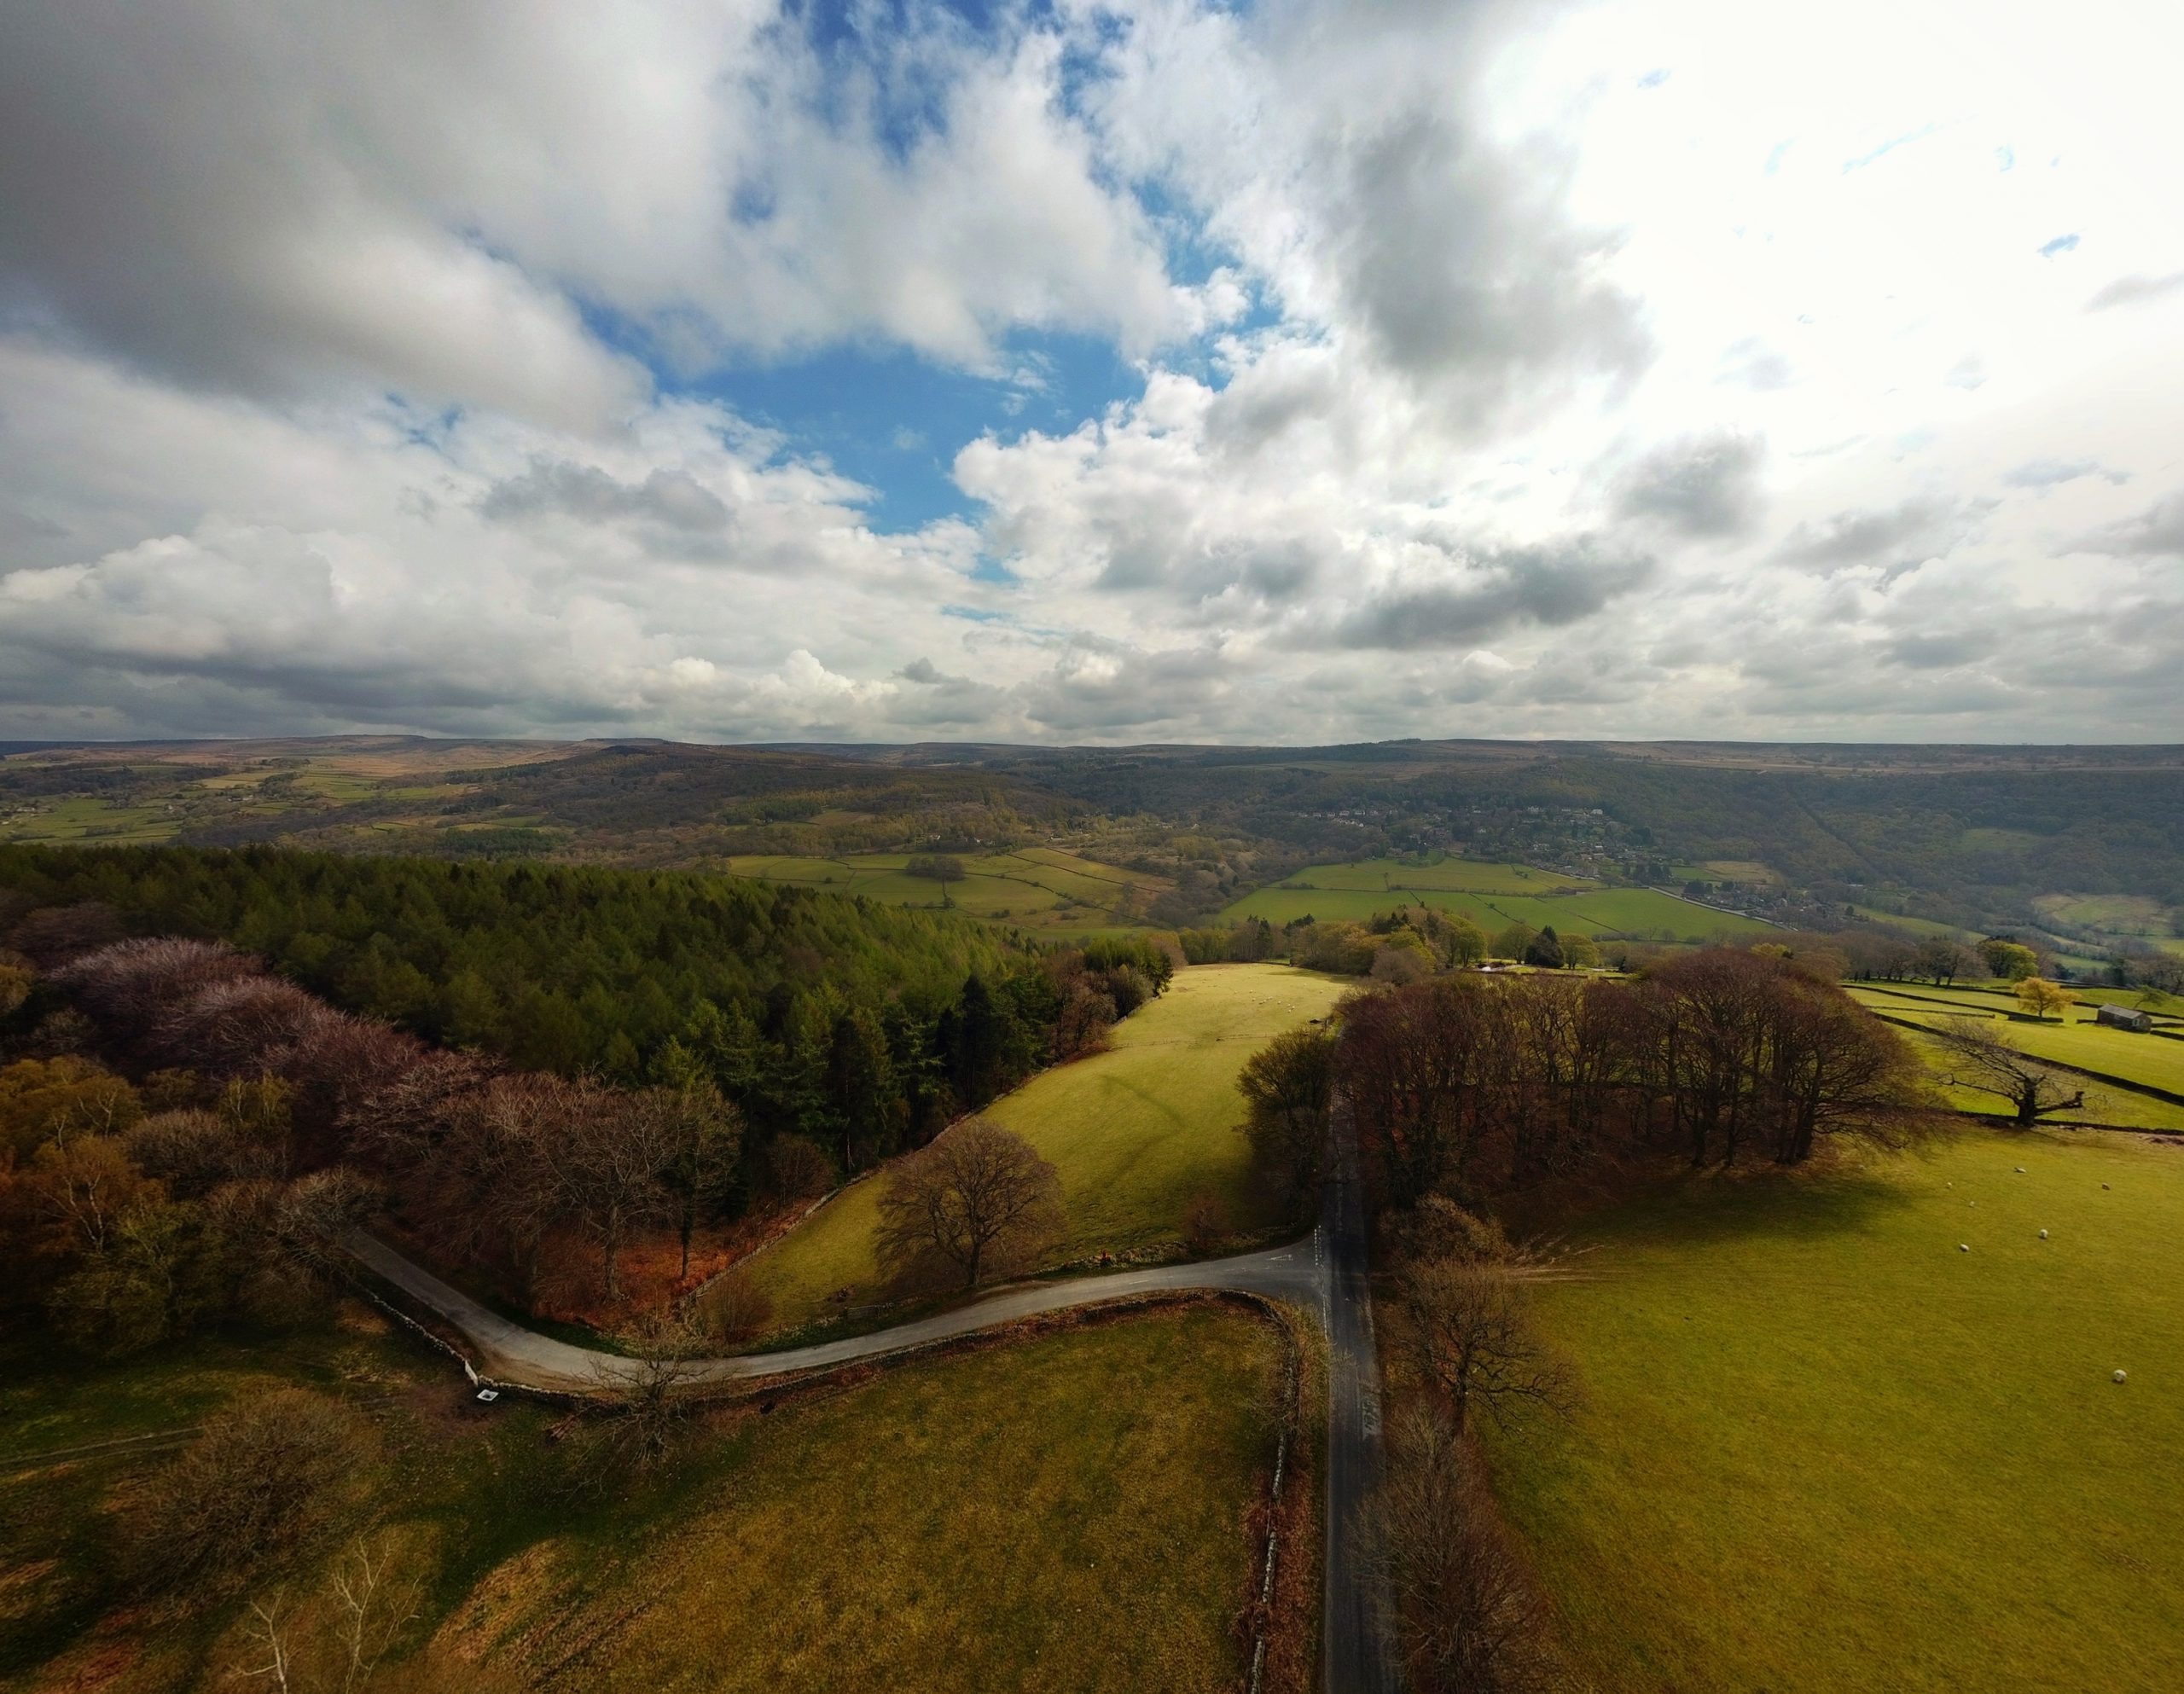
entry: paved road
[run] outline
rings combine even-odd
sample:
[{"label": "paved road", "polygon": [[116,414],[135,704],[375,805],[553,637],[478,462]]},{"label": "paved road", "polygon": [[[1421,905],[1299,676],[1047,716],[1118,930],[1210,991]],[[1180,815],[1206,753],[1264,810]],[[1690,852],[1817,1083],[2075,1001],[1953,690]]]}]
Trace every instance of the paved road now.
[{"label": "paved road", "polygon": [[1402,1687],[1385,1627],[1383,1587],[1374,1569],[1364,1511],[1381,1476],[1381,1414],[1369,1276],[1369,1250],[1354,1142],[1345,1126],[1337,1139],[1333,1168],[1323,1190],[1322,1215],[1314,1240],[1325,1259],[1329,1372],[1322,1687],[1327,1694],[1395,1694]]},{"label": "paved road", "polygon": [[[682,1369],[693,1383],[763,1382],[885,1357],[1034,1315],[1163,1291],[1233,1288],[1325,1311],[1326,1279],[1315,1237],[1289,1246],[1220,1260],[1008,1287],[961,1308],[860,1336],[778,1352],[687,1361]],[[557,1341],[522,1327],[435,1277],[374,1237],[358,1233],[347,1242],[352,1253],[376,1273],[446,1320],[470,1342],[480,1377],[505,1384],[549,1391],[583,1393],[616,1387],[630,1365],[626,1358]]]},{"label": "paved road", "polygon": [[[1030,1316],[1165,1291],[1231,1289],[1282,1300],[1318,1312],[1330,1341],[1323,1671],[1325,1694],[1394,1694],[1400,1685],[1386,1643],[1375,1581],[1362,1531],[1363,1506],[1379,1477],[1380,1425],[1365,1226],[1354,1163],[1345,1139],[1326,1189],[1321,1223],[1311,1237],[1289,1246],[1223,1259],[1006,1288],[961,1308],[862,1336],[775,1353],[688,1361],[683,1367],[693,1382],[764,1382],[895,1355]],[[498,1383],[549,1391],[584,1393],[614,1385],[629,1360],[542,1336],[501,1316],[413,1263],[375,1237],[357,1233],[346,1244],[365,1266],[455,1326],[473,1348],[478,1373]]]}]

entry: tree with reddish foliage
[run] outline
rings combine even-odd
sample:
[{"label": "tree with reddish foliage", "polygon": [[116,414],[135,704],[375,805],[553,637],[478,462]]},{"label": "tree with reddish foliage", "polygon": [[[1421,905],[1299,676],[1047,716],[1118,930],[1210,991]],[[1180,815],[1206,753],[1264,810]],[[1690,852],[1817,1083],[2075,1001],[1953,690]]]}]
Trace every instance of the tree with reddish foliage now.
[{"label": "tree with reddish foliage", "polygon": [[682,1149],[687,1117],[678,1104],[659,1099],[674,1091],[657,1090],[632,1097],[585,1083],[563,1083],[564,1101],[553,1123],[560,1142],[553,1168],[567,1215],[596,1239],[601,1250],[602,1291],[610,1300],[620,1297],[619,1254],[633,1233],[667,1217],[671,1205],[664,1177]]},{"label": "tree with reddish foliage", "polygon": [[156,1057],[221,1076],[249,1076],[282,1069],[293,1053],[341,1016],[314,996],[283,979],[253,973],[211,983],[164,1007],[152,1022],[148,1049]]},{"label": "tree with reddish foliage", "polygon": [[109,1038],[135,1048],[148,1041],[160,1015],[213,984],[260,975],[256,961],[221,945],[178,937],[155,937],[120,942],[78,956],[53,972],[54,979],[70,993],[77,1005],[108,1032]]},{"label": "tree with reddish foliage", "polygon": [[87,902],[64,907],[49,907],[31,911],[15,922],[7,937],[9,945],[42,970],[51,970],[78,957],[121,941],[127,932],[115,912],[101,902]]},{"label": "tree with reddish foliage", "polygon": [[1463,1183],[1479,1142],[1487,1101],[1481,1085],[1490,1058],[1490,1010],[1484,998],[1494,988],[1474,976],[1447,976],[1380,993],[1351,996],[1340,1007],[1339,1075],[1362,1143],[1376,1153],[1391,1195],[1398,1204],[1409,1204],[1444,1179]]},{"label": "tree with reddish foliage", "polygon": [[1336,1065],[1337,1037],[1333,1030],[1316,1024],[1284,1033],[1254,1054],[1244,1065],[1238,1084],[1247,1110],[1244,1128],[1258,1167],[1295,1215],[1305,1210],[1317,1189],[1326,1156]]}]

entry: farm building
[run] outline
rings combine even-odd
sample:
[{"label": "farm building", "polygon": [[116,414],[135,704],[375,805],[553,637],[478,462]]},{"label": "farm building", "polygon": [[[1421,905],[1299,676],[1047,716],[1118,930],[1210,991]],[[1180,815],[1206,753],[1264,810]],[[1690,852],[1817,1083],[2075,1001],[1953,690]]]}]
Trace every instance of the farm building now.
[{"label": "farm building", "polygon": [[2102,1025],[2141,1032],[2151,1030],[2152,1019],[2146,1012],[2117,1005],[2103,1004],[2097,1008],[2096,1021]]}]

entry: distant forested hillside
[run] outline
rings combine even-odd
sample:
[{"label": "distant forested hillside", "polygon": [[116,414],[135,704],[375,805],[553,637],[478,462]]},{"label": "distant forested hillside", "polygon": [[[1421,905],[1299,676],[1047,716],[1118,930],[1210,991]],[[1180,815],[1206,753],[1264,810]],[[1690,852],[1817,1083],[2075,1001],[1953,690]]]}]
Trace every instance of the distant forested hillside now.
[{"label": "distant forested hillside", "polygon": [[651,867],[722,866],[733,856],[979,851],[1051,843],[1164,881],[1169,891],[1146,916],[1165,925],[1193,925],[1303,866],[1433,850],[1540,865],[1628,885],[1736,879],[1709,863],[1764,867],[1770,918],[1839,920],[1844,903],[1881,905],[1975,929],[2037,925],[2059,896],[2122,896],[2184,908],[2184,749],[1409,741],[1321,748],[924,746],[743,748],[659,743],[494,744],[357,738],[341,740],[35,749],[0,757],[0,841],[291,846],[466,858],[525,857]]}]

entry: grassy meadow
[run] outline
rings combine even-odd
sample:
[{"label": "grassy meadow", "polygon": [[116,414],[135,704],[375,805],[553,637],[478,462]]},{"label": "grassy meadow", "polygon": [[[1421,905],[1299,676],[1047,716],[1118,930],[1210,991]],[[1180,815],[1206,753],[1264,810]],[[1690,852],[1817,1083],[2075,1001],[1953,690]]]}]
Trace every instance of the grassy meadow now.
[{"label": "grassy meadow", "polygon": [[[1247,1059],[1274,1036],[1327,1012],[1349,984],[1340,980],[1270,964],[1199,966],[1179,971],[1168,991],[1116,1027],[1112,1051],[1047,1071],[987,1109],[986,1115],[1021,1134],[1060,1169],[1068,1227],[1048,1256],[1051,1263],[1168,1240],[1180,1234],[1188,1208],[1203,1192],[1217,1198],[1232,1229],[1251,1231],[1271,1221],[1252,1184],[1235,1079]],[[881,1173],[851,1186],[750,1263],[782,1328],[822,1315],[837,1291],[849,1290],[848,1305],[874,1297],[883,1280],[872,1251]]]},{"label": "grassy meadow", "polygon": [[1590,936],[1635,935],[1693,941],[1716,936],[1763,933],[1771,926],[1760,921],[1650,889],[1615,888],[1523,866],[1449,859],[1422,867],[1391,859],[1311,867],[1239,899],[1220,914],[1224,924],[1257,918],[1283,925],[1308,916],[1321,920],[1362,920],[1403,905],[1427,906],[1467,917],[1491,934],[1513,922]]},{"label": "grassy meadow", "polygon": [[[1034,847],[1010,852],[960,856],[967,875],[946,887],[946,903],[972,917],[1034,929],[1057,928],[1073,933],[1128,925],[1147,902],[1170,886],[1165,879],[1107,866],[1059,849]],[[797,884],[901,905],[939,907],[943,902],[943,885],[905,873],[909,855],[875,853],[829,858],[754,855],[730,856],[723,865],[730,874],[765,881]]]},{"label": "grassy meadow", "polygon": [[[109,1452],[38,1464],[58,1449],[189,1426],[240,1391],[297,1382],[347,1400],[366,1415],[376,1444],[358,1472],[397,1581],[415,1588],[417,1614],[369,1687],[389,1694],[539,1687],[800,1691],[852,1687],[1228,1690],[1242,1680],[1241,1652],[1231,1629],[1255,1576],[1257,1543],[1246,1522],[1270,1469],[1282,1342],[1263,1321],[1210,1306],[1140,1316],[902,1367],[828,1395],[694,1425],[682,1454],[653,1476],[592,1487],[544,1406],[476,1407],[453,1367],[355,1309],[338,1326],[247,1346],[212,1341],[110,1366],[73,1361],[28,1342],[0,1345],[0,1688],[173,1694],[256,1685],[237,1673],[259,1656],[242,1634],[246,1599],[282,1583],[299,1598],[321,1593],[334,1548],[290,1563],[240,1594],[162,1613],[136,1604],[117,1572],[107,1525],[174,1448]],[[300,1635],[307,1656],[323,1648],[328,1618],[306,1597]]]},{"label": "grassy meadow", "polygon": [[896,1371],[830,1401],[748,1424],[729,1463],[692,1498],[687,1512],[626,1547],[539,1548],[480,1587],[497,1604],[447,1640],[532,1642],[545,1618],[565,1642],[613,1629],[613,1650],[586,1663],[583,1685],[600,1690],[812,1691],[891,1687],[936,1694],[994,1689],[1228,1691],[1240,1685],[1245,1667],[1230,1626],[1250,1593],[1257,1558],[1245,1517],[1271,1468],[1281,1343],[1268,1326],[1240,1313],[1204,1308],[1131,1320]]},{"label": "grassy meadow", "polygon": [[2031,1057],[2048,1059],[2117,1079],[2184,1094],[2184,1042],[2152,1033],[2112,1029],[2091,1021],[2028,1021],[2007,1017],[1995,1002],[1981,1003],[1965,995],[1945,999],[1920,991],[1919,997],[1856,989],[1854,997],[1879,1012],[1930,1026],[1965,1016],[1987,1022],[1993,1034]]},{"label": "grassy meadow", "polygon": [[2184,1685],[2184,1587],[2173,1554],[2184,1534],[2184,1491],[2169,1483],[2184,1438],[2184,1293],[2175,1253],[2184,1235],[2184,1152],[2119,1135],[1965,1130],[1920,1153],[1793,1178],[1701,1181],[1579,1224],[1586,1278],[1542,1289],[1542,1319],[1579,1372],[1586,1401],[1564,1428],[1492,1442],[1499,1490],[1553,1597],[1579,1668],[1604,1694],[1642,1691],[2040,1688],[2158,1691]]}]

